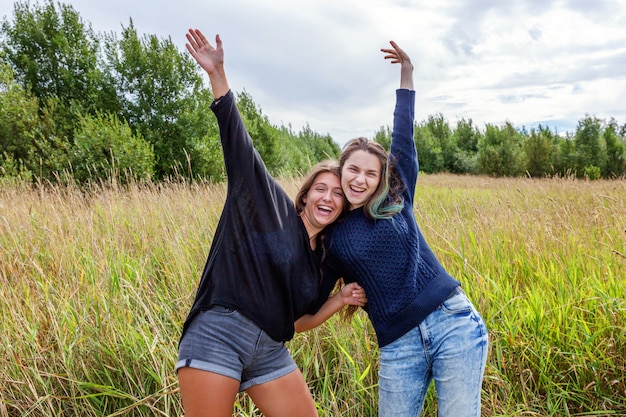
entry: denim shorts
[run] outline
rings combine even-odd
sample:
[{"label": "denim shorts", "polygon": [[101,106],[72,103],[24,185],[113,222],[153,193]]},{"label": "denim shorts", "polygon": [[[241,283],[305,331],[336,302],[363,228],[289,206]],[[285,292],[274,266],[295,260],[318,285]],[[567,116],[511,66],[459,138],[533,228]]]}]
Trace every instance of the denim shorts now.
[{"label": "denim shorts", "polygon": [[298,368],[284,343],[276,341],[270,337],[253,322],[236,310],[215,305],[209,310],[198,313],[194,318],[180,341],[176,371],[183,367],[188,367],[219,374],[238,380],[240,384],[239,391],[244,391],[252,386],[268,382],[286,375]]}]

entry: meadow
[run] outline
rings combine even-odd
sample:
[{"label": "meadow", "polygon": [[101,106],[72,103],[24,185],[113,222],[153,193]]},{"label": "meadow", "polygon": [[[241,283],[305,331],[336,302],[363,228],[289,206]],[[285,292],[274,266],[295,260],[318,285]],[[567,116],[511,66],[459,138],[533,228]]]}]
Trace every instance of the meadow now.
[{"label": "meadow", "polygon": [[[101,184],[83,191],[69,186],[0,184],[0,416],[182,416],[174,367],[181,326],[190,307],[225,197],[225,185],[178,182],[155,184]],[[415,209],[422,231],[446,268],[457,277],[485,320],[490,332],[490,351],[483,387],[483,416],[624,416],[626,407],[626,180],[588,181],[569,178],[537,179],[523,178],[509,179],[440,174],[419,176]],[[335,317],[318,329],[298,335],[288,344],[318,403],[320,416],[375,416],[378,348],[367,316],[361,311],[348,324]],[[234,414],[238,416],[260,415],[245,395],[239,396]],[[436,417],[436,403],[430,390],[423,415]],[[300,179],[283,179],[284,187],[294,196]]]}]

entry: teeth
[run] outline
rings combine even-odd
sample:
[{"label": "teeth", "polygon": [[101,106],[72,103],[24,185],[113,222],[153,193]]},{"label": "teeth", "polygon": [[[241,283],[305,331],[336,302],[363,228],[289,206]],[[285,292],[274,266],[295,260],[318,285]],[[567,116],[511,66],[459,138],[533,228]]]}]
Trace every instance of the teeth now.
[{"label": "teeth", "polygon": [[327,206],[318,206],[318,209],[321,210],[325,211],[332,212],[332,208],[331,208]]},{"label": "teeth", "polygon": [[364,192],[365,190],[365,188],[360,187],[356,187],[351,185],[350,187],[351,189],[352,190],[356,192]]}]

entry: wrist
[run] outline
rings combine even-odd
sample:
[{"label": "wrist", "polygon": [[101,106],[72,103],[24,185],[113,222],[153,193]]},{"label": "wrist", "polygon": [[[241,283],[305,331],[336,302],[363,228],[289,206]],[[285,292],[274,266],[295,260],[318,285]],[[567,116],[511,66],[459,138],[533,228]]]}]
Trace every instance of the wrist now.
[{"label": "wrist", "polygon": [[341,291],[338,291],[333,298],[335,298],[335,302],[338,307],[342,307],[347,304],[344,300],[344,297]]}]

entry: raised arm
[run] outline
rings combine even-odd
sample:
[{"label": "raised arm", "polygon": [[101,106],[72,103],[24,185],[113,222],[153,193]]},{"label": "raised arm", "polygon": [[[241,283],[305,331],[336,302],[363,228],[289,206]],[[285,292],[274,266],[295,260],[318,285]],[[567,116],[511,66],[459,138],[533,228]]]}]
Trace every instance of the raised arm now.
[{"label": "raised arm", "polygon": [[350,283],[342,287],[342,289],[329,298],[322,306],[316,314],[308,314],[303,316],[295,322],[295,328],[296,332],[302,332],[319,326],[346,305],[353,305],[362,306],[368,303],[364,289],[356,283]]},{"label": "raised arm", "polygon": [[222,42],[219,34],[215,36],[215,47],[210,43],[200,30],[196,29],[190,29],[186,35],[189,42],[185,45],[192,56],[207,73],[209,77],[214,98],[217,99],[224,96],[230,89],[226,76],[224,68],[224,52],[222,46]]},{"label": "raised arm", "polygon": [[413,73],[414,68],[409,57],[394,41],[390,41],[392,48],[381,48],[381,52],[385,53],[384,59],[390,59],[392,64],[401,63],[401,69],[400,88],[410,90],[414,90]]}]

